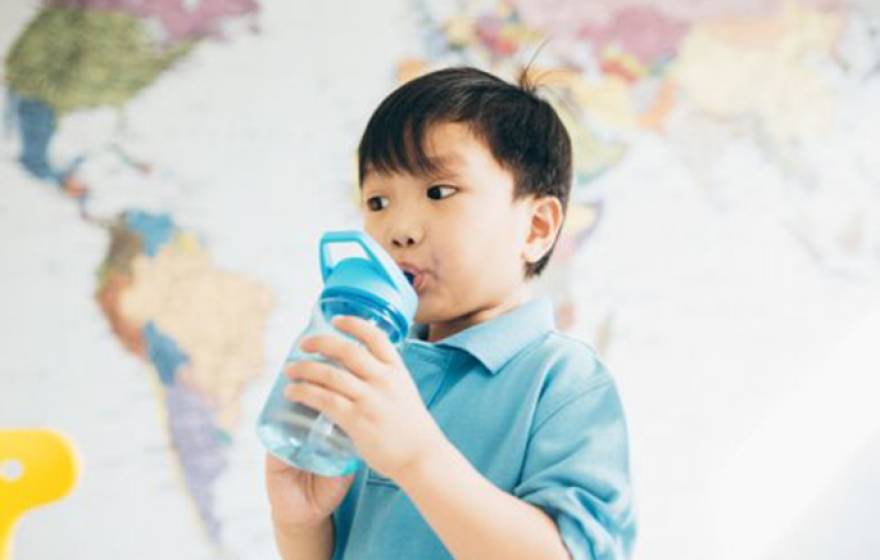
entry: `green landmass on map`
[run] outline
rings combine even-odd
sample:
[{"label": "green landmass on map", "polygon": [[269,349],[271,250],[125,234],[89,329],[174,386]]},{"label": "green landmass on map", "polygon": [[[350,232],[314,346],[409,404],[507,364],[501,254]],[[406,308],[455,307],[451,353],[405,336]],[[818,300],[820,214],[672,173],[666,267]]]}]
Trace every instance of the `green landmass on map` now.
[{"label": "green landmass on map", "polygon": [[137,93],[154,82],[157,76],[190,51],[195,41],[189,40],[165,47],[152,38],[141,20],[131,15],[113,11],[84,10],[72,8],[49,8],[41,11],[11,48],[6,59],[6,74],[9,87],[20,96],[38,99],[51,106],[60,114],[79,109],[108,105],[120,107]]}]

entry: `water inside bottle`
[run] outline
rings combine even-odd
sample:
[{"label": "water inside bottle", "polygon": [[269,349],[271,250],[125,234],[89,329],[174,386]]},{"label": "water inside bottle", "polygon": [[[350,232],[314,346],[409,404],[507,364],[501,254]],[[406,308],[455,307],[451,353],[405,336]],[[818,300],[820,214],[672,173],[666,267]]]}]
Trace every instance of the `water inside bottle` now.
[{"label": "water inside bottle", "polygon": [[[277,380],[266,408],[261,416],[258,428],[258,435],[272,454],[293,466],[324,476],[342,476],[352,473],[357,469],[359,462],[356,451],[347,435],[323,414],[301,403],[288,401],[283,395],[284,389],[290,382],[282,372]],[[308,356],[310,361],[330,362],[318,356]],[[298,359],[306,358],[301,355]]]},{"label": "water inside bottle", "polygon": [[[356,471],[361,461],[351,440],[346,433],[323,414],[301,403],[288,401],[283,395],[284,389],[291,382],[282,369],[279,374],[258,423],[258,436],[271,453],[292,466],[313,472],[323,476],[345,476]],[[304,332],[304,336],[327,333],[352,339],[335,329],[329,321],[337,315],[353,315],[366,319],[387,333],[393,344],[399,343],[404,335],[400,332],[387,309],[383,309],[372,302],[364,302],[352,297],[344,298],[339,297],[322,300],[313,310],[312,321]],[[298,347],[301,339],[296,340],[284,366],[296,361],[307,360],[334,364],[320,355],[301,352]]]}]

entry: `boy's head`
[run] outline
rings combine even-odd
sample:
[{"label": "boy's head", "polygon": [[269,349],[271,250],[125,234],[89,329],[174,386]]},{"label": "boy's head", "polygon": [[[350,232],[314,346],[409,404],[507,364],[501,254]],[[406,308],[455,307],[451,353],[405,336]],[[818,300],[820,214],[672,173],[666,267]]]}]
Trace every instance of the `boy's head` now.
[{"label": "boy's head", "polygon": [[416,321],[434,323],[467,316],[510,303],[523,292],[525,281],[539,274],[547,264],[557,240],[569,198],[572,170],[570,138],[553,108],[526,84],[514,85],[475,68],[451,68],[430,73],[400,86],[381,103],[370,119],[359,145],[359,179],[365,216],[365,228],[406,271],[413,273],[420,300]]}]

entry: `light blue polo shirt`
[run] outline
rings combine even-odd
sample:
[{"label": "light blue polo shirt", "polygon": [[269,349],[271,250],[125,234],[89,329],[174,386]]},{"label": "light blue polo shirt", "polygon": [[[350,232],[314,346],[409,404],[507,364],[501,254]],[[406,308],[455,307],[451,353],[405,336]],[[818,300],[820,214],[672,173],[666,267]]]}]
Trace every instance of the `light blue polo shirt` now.
[{"label": "light blue polo shirt", "polygon": [[[425,341],[426,326],[416,324],[400,351],[426,406],[446,436],[480,473],[501,489],[544,510],[554,520],[574,560],[629,558],[636,532],[634,500],[630,484],[627,427],[614,381],[589,345],[555,331],[552,302],[542,297],[435,343]],[[452,557],[405,493],[392,481],[362,464],[344,500],[332,515],[335,528],[334,560],[447,559]]]}]

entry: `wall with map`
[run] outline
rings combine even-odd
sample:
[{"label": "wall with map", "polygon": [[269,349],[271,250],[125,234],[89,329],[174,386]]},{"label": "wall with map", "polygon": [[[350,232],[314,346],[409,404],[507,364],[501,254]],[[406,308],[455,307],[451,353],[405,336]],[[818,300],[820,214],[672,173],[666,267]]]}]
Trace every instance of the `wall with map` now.
[{"label": "wall with map", "polygon": [[513,79],[528,62],[542,94],[558,108],[575,142],[576,175],[570,211],[559,247],[540,288],[555,299],[559,327],[595,345],[618,380],[630,424],[634,481],[641,522],[637,558],[869,558],[880,539],[867,525],[879,513],[880,413],[874,412],[880,368],[875,351],[880,322],[880,4],[874,0],[592,0],[293,2],[282,0],[14,0],[0,5],[0,114],[0,427],[52,427],[74,442],[83,466],[78,488],[66,500],[27,515],[16,532],[16,558],[274,558],[254,421],[274,375],[320,288],[315,244],[325,229],[358,227],[354,150],[372,109],[397,84],[434,68],[469,63]]}]

